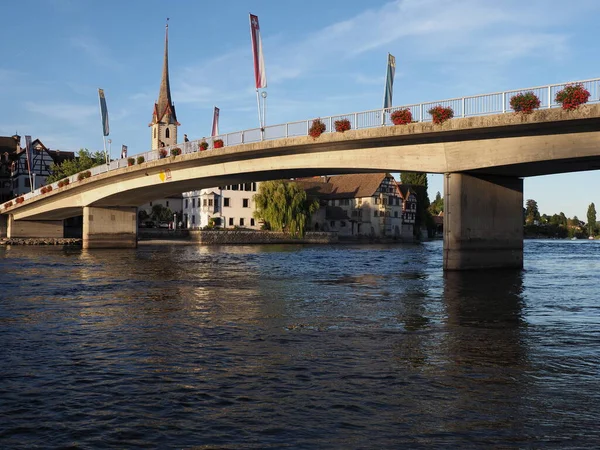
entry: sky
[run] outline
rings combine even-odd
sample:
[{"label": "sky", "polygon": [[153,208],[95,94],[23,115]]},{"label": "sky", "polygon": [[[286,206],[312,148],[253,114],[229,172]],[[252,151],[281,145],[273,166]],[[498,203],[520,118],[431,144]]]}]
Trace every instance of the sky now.
[{"label": "sky", "polygon": [[[192,140],[210,135],[214,105],[220,108],[220,133],[258,127],[258,121],[248,13],[259,16],[268,84],[266,125],[382,108],[388,51],[395,56],[394,106],[600,77],[600,61],[593,43],[600,39],[600,2],[596,0],[492,0],[327,0],[282,1],[278,0],[223,0],[219,2],[136,0],[23,0],[2,4],[3,25],[0,29],[0,136],[30,135],[50,148],[70,151],[103,149],[97,88],[104,88],[109,114],[112,157],[117,157],[124,143],[131,155],[149,150],[151,113],[159,91],[163,60],[165,21],[169,17],[169,61],[171,92],[180,124],[179,137],[186,133]],[[524,180],[524,199],[535,199],[542,214],[564,213],[585,220],[589,203],[600,204],[600,174],[593,171],[531,178]],[[428,176],[430,198],[443,191],[441,174]]]}]

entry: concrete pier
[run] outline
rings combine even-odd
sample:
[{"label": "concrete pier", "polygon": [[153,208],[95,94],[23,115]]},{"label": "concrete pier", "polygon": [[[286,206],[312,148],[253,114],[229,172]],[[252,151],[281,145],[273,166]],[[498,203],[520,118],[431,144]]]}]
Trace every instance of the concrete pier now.
[{"label": "concrete pier", "polygon": [[7,218],[7,228],[6,237],[11,238],[64,238],[64,226],[62,220],[14,220],[13,214],[9,214]]},{"label": "concrete pier", "polygon": [[115,207],[111,208],[99,207],[83,207],[83,249],[106,248],[137,248],[137,208],[133,207]]},{"label": "concrete pier", "polygon": [[523,180],[516,177],[484,176],[476,176],[458,173],[445,174],[444,199],[444,270],[464,270],[502,268],[523,268]]}]

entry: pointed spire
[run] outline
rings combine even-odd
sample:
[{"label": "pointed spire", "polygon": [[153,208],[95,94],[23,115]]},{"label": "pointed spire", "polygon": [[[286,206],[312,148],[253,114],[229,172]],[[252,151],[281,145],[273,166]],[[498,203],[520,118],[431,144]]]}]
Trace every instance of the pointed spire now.
[{"label": "pointed spire", "polygon": [[153,123],[161,121],[166,114],[167,116],[167,123],[177,123],[175,109],[171,99],[168,64],[168,17],[167,19],[165,37],[165,42],[164,57],[162,78],[160,87],[158,100],[155,106],[153,121]]}]

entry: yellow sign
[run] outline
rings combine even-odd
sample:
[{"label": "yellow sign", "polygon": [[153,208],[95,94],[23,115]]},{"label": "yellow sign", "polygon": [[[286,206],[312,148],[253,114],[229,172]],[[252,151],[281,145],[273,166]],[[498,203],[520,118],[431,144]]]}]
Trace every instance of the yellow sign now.
[{"label": "yellow sign", "polygon": [[159,177],[162,183],[163,182],[171,179],[171,173],[170,169],[165,169],[167,170],[162,171],[159,173]]}]

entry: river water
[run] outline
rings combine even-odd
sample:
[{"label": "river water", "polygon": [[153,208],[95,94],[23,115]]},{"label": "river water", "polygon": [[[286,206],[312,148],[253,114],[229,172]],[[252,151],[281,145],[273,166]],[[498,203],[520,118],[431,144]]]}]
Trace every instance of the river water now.
[{"label": "river water", "polygon": [[0,448],[298,448],[303,449],[416,448],[597,448],[600,444],[600,303],[598,299],[600,241],[525,241],[525,270],[443,274],[440,240],[419,245],[365,246],[247,246],[209,247],[143,244],[136,250],[92,251],[46,247],[0,247]]}]

